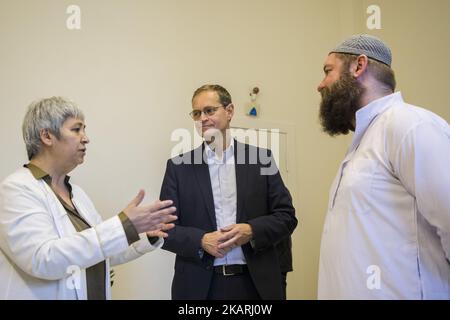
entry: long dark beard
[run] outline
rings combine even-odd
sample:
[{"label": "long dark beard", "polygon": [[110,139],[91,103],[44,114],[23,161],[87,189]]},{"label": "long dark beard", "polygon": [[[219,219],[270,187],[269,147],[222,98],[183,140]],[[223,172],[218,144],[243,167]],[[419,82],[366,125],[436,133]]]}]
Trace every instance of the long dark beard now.
[{"label": "long dark beard", "polygon": [[350,130],[354,131],[354,127],[353,123],[356,111],[360,108],[359,103],[364,90],[364,89],[348,72],[344,72],[338,81],[336,81],[330,88],[325,87],[320,91],[322,98],[320,106],[320,112],[319,116],[323,131],[327,133],[331,136],[335,136],[341,134],[347,135]]}]

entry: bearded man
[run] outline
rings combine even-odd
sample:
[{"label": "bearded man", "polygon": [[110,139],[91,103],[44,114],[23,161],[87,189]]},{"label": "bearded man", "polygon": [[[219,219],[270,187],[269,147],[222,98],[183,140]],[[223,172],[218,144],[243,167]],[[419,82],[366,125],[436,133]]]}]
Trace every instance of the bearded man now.
[{"label": "bearded man", "polygon": [[391,65],[392,59],[391,50],[380,39],[367,35],[351,36],[328,54],[324,67],[325,76],[317,89],[321,93],[320,118],[324,131],[332,136],[354,132],[353,140],[341,165],[330,191],[330,197],[322,237],[319,270],[318,299],[450,299],[450,128],[446,121],[430,111],[405,103],[400,92],[395,93],[396,81]]}]

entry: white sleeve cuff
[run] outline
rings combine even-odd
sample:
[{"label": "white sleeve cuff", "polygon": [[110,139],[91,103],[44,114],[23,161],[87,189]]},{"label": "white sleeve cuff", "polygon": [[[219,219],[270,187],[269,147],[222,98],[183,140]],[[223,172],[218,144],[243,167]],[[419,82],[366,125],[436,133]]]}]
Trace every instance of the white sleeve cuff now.
[{"label": "white sleeve cuff", "polygon": [[99,224],[94,227],[96,231],[101,247],[105,257],[110,257],[114,255],[118,254],[126,250],[129,246],[123,226],[118,216],[115,216]]},{"label": "white sleeve cuff", "polygon": [[141,233],[140,235],[139,233],[140,240],[135,242],[131,245],[138,253],[142,254],[161,248],[164,243],[164,239],[160,237],[157,242],[156,242],[152,245],[149,240],[146,233]]}]

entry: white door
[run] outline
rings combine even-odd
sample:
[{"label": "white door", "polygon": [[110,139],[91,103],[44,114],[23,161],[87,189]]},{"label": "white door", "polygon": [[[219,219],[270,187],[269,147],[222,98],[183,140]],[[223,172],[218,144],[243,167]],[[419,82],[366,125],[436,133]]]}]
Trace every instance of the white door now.
[{"label": "white door", "polygon": [[285,184],[291,190],[291,186],[289,182],[293,179],[290,176],[288,159],[289,159],[287,152],[288,152],[287,144],[288,134],[287,132],[282,132],[277,129],[261,129],[247,128],[232,126],[231,131],[232,136],[236,138],[239,142],[246,143],[271,150],[277,166]]}]

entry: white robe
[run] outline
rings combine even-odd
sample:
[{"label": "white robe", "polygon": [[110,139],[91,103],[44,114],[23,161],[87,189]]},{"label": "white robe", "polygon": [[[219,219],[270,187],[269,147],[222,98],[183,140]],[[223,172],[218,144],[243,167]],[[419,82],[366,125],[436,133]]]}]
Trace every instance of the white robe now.
[{"label": "white robe", "polygon": [[405,103],[399,92],[375,101],[358,111],[356,115],[356,129],[351,146],[340,168],[330,192],[330,199],[322,237],[319,268],[318,299],[450,299],[450,129],[446,121],[431,112]]}]

